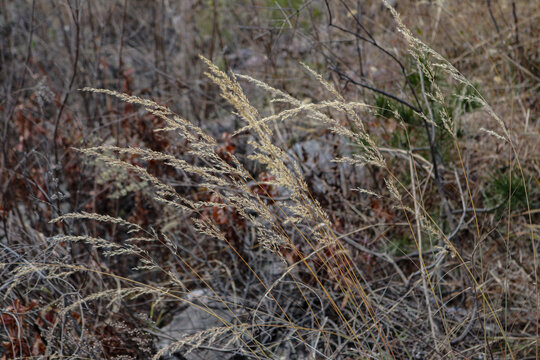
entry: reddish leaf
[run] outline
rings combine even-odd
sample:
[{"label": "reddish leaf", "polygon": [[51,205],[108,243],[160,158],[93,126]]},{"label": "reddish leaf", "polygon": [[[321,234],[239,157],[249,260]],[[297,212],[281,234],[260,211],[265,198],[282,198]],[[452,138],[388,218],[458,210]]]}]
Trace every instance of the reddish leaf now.
[{"label": "reddish leaf", "polygon": [[392,222],[394,217],[394,215],[391,211],[387,210],[382,206],[381,202],[375,199],[371,199],[370,202],[370,206],[371,208],[374,212],[376,217],[384,219],[387,222]]}]

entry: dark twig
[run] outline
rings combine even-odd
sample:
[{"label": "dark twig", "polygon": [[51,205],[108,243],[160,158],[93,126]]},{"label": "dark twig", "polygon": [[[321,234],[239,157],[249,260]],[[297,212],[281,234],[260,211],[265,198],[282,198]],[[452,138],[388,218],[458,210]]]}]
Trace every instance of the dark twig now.
[{"label": "dark twig", "polygon": [[412,94],[414,98],[417,105],[417,109],[421,108],[419,99],[414,88],[407,75],[405,67],[403,63],[393,54],[387,50],[383,47],[379,45],[375,39],[360,22],[354,13],[351,12],[348,8],[349,14],[353,17],[355,21],[367,35],[369,37],[366,37],[356,32],[349,30],[337,25],[332,22],[333,19],[330,7],[327,0],[325,0],[325,4],[327,8],[329,20],[328,21],[328,26],[333,27],[343,32],[353,35],[357,38],[366,42],[370,44],[388,56],[399,66],[400,70],[404,77],[408,87]]},{"label": "dark twig", "polygon": [[512,0],[512,14],[514,25],[514,31],[515,59],[519,69],[521,70],[519,73],[520,78],[523,79],[523,73],[522,69],[527,66],[522,66],[527,64],[527,60],[524,54],[523,46],[521,45],[519,35],[519,21],[517,15],[516,2]]},{"label": "dark twig", "polygon": [[342,79],[346,80],[346,81],[362,87],[390,98],[410,108],[419,113],[422,113],[422,111],[413,105],[402,99],[396,96],[361,82],[357,81],[353,79],[336,68],[337,67],[330,66],[329,68],[337,74]]},{"label": "dark twig", "polygon": [[472,327],[475,322],[477,316],[478,306],[478,301],[474,295],[475,302],[474,300],[474,308],[469,320],[468,324],[459,336],[451,340],[450,343],[451,345],[455,345],[461,342],[469,333]]},{"label": "dark twig", "polygon": [[488,11],[490,15],[492,21],[498,34],[500,34],[500,29],[492,11],[491,4],[491,0],[486,0]]},{"label": "dark twig", "polygon": [[60,120],[66,105],[77,74],[78,63],[79,59],[79,52],[80,30],[80,9],[78,5],[74,10],[70,2],[68,2],[70,11],[74,22],[75,28],[75,57],[73,62],[72,75],[70,81],[59,110],[55,121],[55,125],[53,135],[54,152],[55,158],[55,162],[58,166],[59,160],[57,138],[58,131]]},{"label": "dark twig", "polygon": [[468,212],[485,213],[489,213],[494,211],[500,208],[504,203],[504,202],[490,208],[471,208],[457,209],[452,211],[453,214],[458,214],[464,212]]},{"label": "dark twig", "polygon": [[[462,216],[461,216],[457,226],[456,226],[451,234],[447,236],[448,241],[451,241],[458,233],[463,225],[467,213],[466,211],[462,211]],[[462,203],[463,209],[467,208],[466,207],[466,203],[465,200],[461,186],[457,172],[458,171],[454,171],[457,182],[460,192],[460,196]]]},{"label": "dark twig", "polygon": [[[118,55],[118,75],[119,83],[122,78],[123,74],[123,58],[122,60],[123,53],[124,41],[125,33],[125,27],[127,11],[127,0],[124,0],[122,14],[122,20],[121,31],[119,48]],[[119,85],[119,89],[121,88]]]},{"label": "dark twig", "polygon": [[30,20],[30,33],[28,39],[27,45],[26,56],[22,73],[21,79],[19,84],[18,89],[22,89],[24,87],[25,77],[30,59],[31,57],[31,47],[33,39],[34,29],[34,20],[35,4],[35,0],[33,0],[32,3],[31,13]]},{"label": "dark twig", "polygon": [[442,183],[442,177],[438,168],[437,153],[437,149],[435,143],[435,137],[434,116],[425,90],[424,79],[424,75],[420,64],[417,64],[422,92],[426,106],[428,109],[428,114],[432,123],[432,128],[430,132],[428,123],[425,118],[422,118],[427,136],[431,154],[436,185],[445,211],[447,219],[451,227],[454,227],[452,212],[444,191]]}]

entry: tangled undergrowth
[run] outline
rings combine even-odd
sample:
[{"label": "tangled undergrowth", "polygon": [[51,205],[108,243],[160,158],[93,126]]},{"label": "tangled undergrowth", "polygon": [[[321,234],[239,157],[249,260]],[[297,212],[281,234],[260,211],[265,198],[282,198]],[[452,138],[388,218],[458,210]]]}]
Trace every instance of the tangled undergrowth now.
[{"label": "tangled undergrowth", "polygon": [[[148,148],[110,143],[73,149],[85,158],[102,187],[106,187],[109,195],[101,201],[118,206],[115,216],[99,212],[100,204],[95,202],[86,210],[66,212],[49,221],[56,226],[56,235],[42,239],[48,253],[35,253],[2,263],[2,296],[12,304],[2,310],[2,323],[10,340],[4,343],[8,356],[23,358],[35,353],[44,358],[104,358],[103,333],[132,350],[113,354],[139,357],[186,356],[213,349],[234,359],[520,359],[538,357],[538,325],[537,208],[539,199],[537,168],[514,133],[481,95],[481,90],[438,53],[411,33],[395,10],[385,2],[407,46],[406,85],[412,101],[382,93],[363,102],[348,99],[326,76],[304,63],[301,68],[326,95],[320,99],[296,97],[255,78],[223,70],[201,55],[207,74],[241,127],[217,137],[156,101],[111,90],[91,88],[81,89],[93,97],[106,96],[122,100],[134,114],[143,108],[156,138]],[[218,319],[219,325],[189,334],[158,350],[150,339],[159,332],[167,309],[199,309]],[[484,143],[508,148],[512,167],[481,175],[474,170],[480,160],[473,153]],[[93,320],[105,314],[123,314],[127,311],[137,315],[116,317],[98,325]],[[352,81],[348,74],[334,68],[340,78]],[[262,106],[250,99],[256,96],[266,99]],[[129,206],[137,207],[138,216],[130,215]]]}]

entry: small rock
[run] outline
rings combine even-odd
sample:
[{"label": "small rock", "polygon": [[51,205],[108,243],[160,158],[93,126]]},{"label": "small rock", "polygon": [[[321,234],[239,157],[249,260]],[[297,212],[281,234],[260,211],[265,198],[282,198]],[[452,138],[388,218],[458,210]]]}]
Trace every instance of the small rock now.
[{"label": "small rock", "polygon": [[[213,315],[194,305],[190,305],[175,315],[170,323],[159,330],[158,338],[155,343],[157,350],[159,351],[184,338],[202,331],[224,326],[223,322]],[[189,353],[189,344],[175,353],[161,357],[165,360],[181,359],[184,360],[223,360],[232,359],[234,355],[226,352],[213,350],[200,350],[196,348]],[[208,290],[195,290],[190,293],[190,301],[208,306],[208,308],[224,320],[228,322],[233,320],[234,316],[221,302],[215,299],[215,295]],[[220,348],[217,344],[215,348]]]}]

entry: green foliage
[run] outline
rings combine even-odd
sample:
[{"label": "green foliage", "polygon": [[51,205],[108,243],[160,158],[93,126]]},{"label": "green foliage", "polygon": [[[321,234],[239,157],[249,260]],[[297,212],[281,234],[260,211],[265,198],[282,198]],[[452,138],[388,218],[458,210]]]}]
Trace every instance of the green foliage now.
[{"label": "green foliage", "polygon": [[[223,9],[228,6],[226,1],[220,0],[207,0],[195,20],[197,25],[198,33],[202,38],[208,39],[212,36],[215,25],[224,41],[230,42],[234,40],[234,36],[232,34],[228,25],[228,19],[223,16],[224,12]],[[213,10],[215,5],[215,11]]]},{"label": "green foliage", "polygon": [[512,210],[524,210],[527,205],[527,192],[529,196],[533,193],[532,182],[532,177],[523,178],[519,169],[515,168],[511,170],[507,169],[502,170],[498,169],[489,175],[489,180],[484,197],[486,204],[491,207],[497,206],[501,204],[506,204],[506,206],[500,208],[499,212],[508,207]]},{"label": "green foliage", "polygon": [[464,113],[469,113],[481,108],[482,104],[476,99],[476,92],[475,88],[480,86],[476,84],[472,85],[475,87],[468,86],[464,84],[458,84],[455,88],[456,99],[453,105]]},{"label": "green foliage", "polygon": [[297,10],[304,4],[304,0],[267,0],[267,6],[278,6],[281,8],[292,8],[295,10]]},{"label": "green foliage", "polygon": [[289,16],[299,14],[300,11],[308,16],[301,16],[299,23],[301,28],[307,31],[311,28],[312,20],[322,20],[324,12],[321,7],[314,3],[310,3],[307,7],[308,3],[304,0],[266,0],[266,6],[270,9],[267,17],[275,21],[284,21]]},{"label": "green foliage", "polygon": [[407,106],[402,105],[398,105],[397,107],[397,111],[401,119],[406,123],[412,125],[418,125],[419,123],[418,118],[414,115],[414,110]]},{"label": "green foliage", "polygon": [[384,249],[384,252],[391,254],[395,256],[402,256],[406,254],[410,251],[411,244],[411,240],[405,235],[404,235],[400,237],[397,237],[392,240],[387,244],[386,245]]},{"label": "green foliage", "polygon": [[[428,116],[427,105],[431,110],[436,127],[434,143],[436,144],[438,155],[445,163],[454,160],[455,153],[453,136],[462,137],[464,132],[459,125],[459,120],[462,115],[479,109],[482,105],[477,96],[477,86],[449,83],[433,66],[429,66],[430,61],[426,55],[418,60],[422,71],[422,79],[416,61],[412,56],[406,60],[407,79],[419,98],[423,99],[422,93],[425,91],[428,104],[422,103],[426,117]],[[410,107],[399,103],[383,95],[374,96],[373,104],[376,108],[376,115],[388,119],[395,118],[402,121],[406,124],[406,130],[397,127],[388,141],[391,146],[404,149],[408,147],[406,132],[416,148],[424,148],[429,146],[428,138],[421,120]],[[438,91],[452,95],[444,98],[444,103],[433,94]],[[455,133],[451,134],[447,131],[444,121],[452,123]]]},{"label": "green foliage", "polygon": [[[443,86],[444,79],[438,71],[433,70],[431,66],[429,66],[430,60],[428,59],[428,55],[424,55],[423,57],[419,58],[420,66],[421,66],[425,91],[428,93],[433,93],[433,88],[432,83],[437,84],[437,86]],[[412,57],[408,57],[406,63],[407,72],[411,73],[406,77],[416,92],[421,92],[421,83],[420,73],[418,72],[417,61]]]},{"label": "green foliage", "polygon": [[393,114],[393,104],[391,100],[387,97],[383,95],[378,95],[375,99],[375,104],[374,104],[376,108],[377,114],[378,115],[385,118],[391,118]]}]

